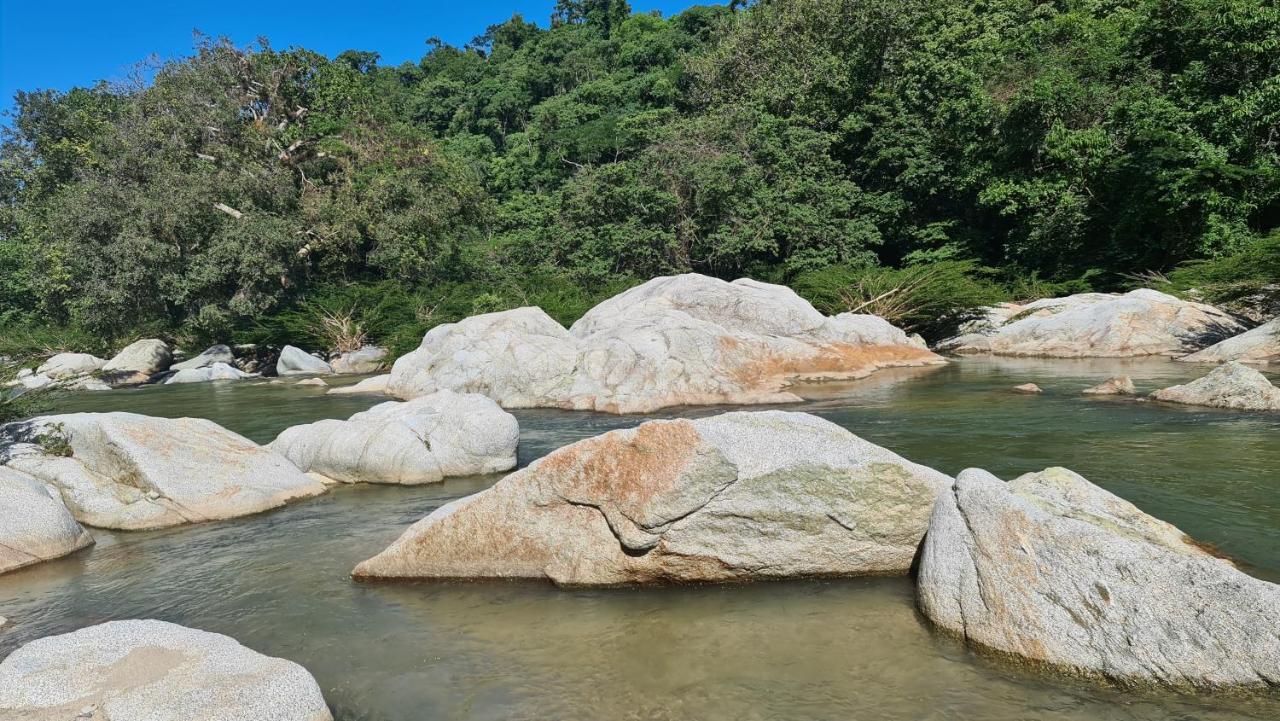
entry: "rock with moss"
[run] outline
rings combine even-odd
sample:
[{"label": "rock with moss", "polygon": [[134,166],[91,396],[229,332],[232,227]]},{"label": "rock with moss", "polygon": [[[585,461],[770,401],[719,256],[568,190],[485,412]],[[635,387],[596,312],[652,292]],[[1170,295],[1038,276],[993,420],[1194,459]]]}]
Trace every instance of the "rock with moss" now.
[{"label": "rock with moss", "polygon": [[236,517],[263,511],[324,492],[325,484],[304,474],[287,459],[205,419],[150,417],[131,413],[111,412],[44,416],[0,427],[0,439],[8,443],[7,466],[35,477],[57,489],[77,520],[86,525],[127,530],[145,529]]},{"label": "rock with moss", "polygon": [[406,402],[389,401],[343,420],[326,420],[285,429],[269,446],[305,471],[336,482],[356,483],[421,484],[441,481],[444,477],[492,473],[509,470],[515,466],[519,429],[516,418],[499,407],[493,400],[479,394],[460,394],[445,390]]},{"label": "rock with moss", "polygon": [[951,478],[856,437],[835,424],[807,414],[767,411],[730,413],[696,420],[649,421],[633,429],[615,431],[563,447],[480,493],[447,504],[410,528],[385,551],[355,567],[354,575],[363,578],[529,578],[574,586],[741,581],[785,578],[905,573],[910,568],[936,495],[950,486]]},{"label": "rock with moss", "polygon": [[44,561],[61,557],[92,544],[93,538],[74,518],[63,502],[58,493],[34,477],[11,468],[0,466],[0,574]]},{"label": "rock with moss", "polygon": [[1280,685],[1280,636],[1275,631],[1280,612],[1280,587],[1248,576],[1223,559],[1212,556],[1174,526],[1154,518],[1066,469],[1056,468],[1019,477],[1008,484],[985,471],[970,469],[959,474],[953,489],[938,496],[922,551],[917,584],[920,607],[932,623],[978,647],[1070,674],[1104,678],[1124,684],[1215,689],[1233,687],[1272,689]]},{"label": "rock with moss", "polygon": [[1280,317],[1250,330],[1222,341],[1205,349],[1178,359],[1184,362],[1213,363],[1223,363],[1233,361],[1261,365],[1280,363]]},{"label": "rock with moss", "polygon": [[1179,356],[1205,347],[1243,331],[1245,327],[1228,313],[1212,306],[1183,300],[1154,290],[1140,289],[1122,295],[1090,293],[1040,300],[1023,305],[1009,304],[989,310],[983,324],[971,327],[968,332],[939,344],[937,349],[957,353],[987,353],[1006,356],[1091,357]]},{"label": "rock with moss", "polygon": [[1246,410],[1280,410],[1280,389],[1273,385],[1262,373],[1239,362],[1232,361],[1218,367],[1203,377],[1185,384],[1176,385],[1153,392],[1149,397],[1155,400],[1173,403],[1202,406]]},{"label": "rock with moss", "polygon": [[229,637],[155,620],[125,620],[94,625],[73,632],[34,640],[10,654],[0,665],[0,717],[8,719],[105,719],[116,721],[331,721],[332,717],[315,679],[299,664],[255,652]]}]

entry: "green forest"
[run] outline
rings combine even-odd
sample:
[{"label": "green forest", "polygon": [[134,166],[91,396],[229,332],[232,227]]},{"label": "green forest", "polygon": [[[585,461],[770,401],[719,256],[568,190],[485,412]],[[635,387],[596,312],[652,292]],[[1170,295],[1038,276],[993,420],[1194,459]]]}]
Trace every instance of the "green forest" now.
[{"label": "green forest", "polygon": [[1001,300],[1144,285],[1221,302],[1276,289],[1280,272],[1280,6],[1273,0],[776,0],[696,7],[670,18],[632,12],[625,0],[560,0],[548,23],[512,17],[459,48],[430,39],[419,62],[386,67],[375,52],[352,50],[335,56],[199,36],[191,56],[144,68],[132,82],[17,94],[0,155],[0,324],[8,351],[101,348],[147,334],[193,345],[231,341],[332,345],[334,327],[406,351],[434,324],[532,303],[568,323],[600,299],[656,275],[693,271],[729,279],[744,276],[791,285],[826,312],[862,308],[891,288],[908,288],[914,297],[884,310],[895,321],[927,335],[971,308]]}]

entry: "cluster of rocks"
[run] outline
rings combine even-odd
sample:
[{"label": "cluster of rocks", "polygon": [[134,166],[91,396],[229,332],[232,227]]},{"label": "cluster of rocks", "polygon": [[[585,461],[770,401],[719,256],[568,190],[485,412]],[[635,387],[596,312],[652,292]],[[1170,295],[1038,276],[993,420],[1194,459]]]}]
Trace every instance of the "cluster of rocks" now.
[{"label": "cluster of rocks", "polygon": [[[1190,382],[1156,390],[1140,400],[1150,400],[1189,405],[1242,410],[1263,411],[1280,410],[1280,390],[1261,372],[1240,362],[1230,361],[1212,370],[1204,376]],[[1104,396],[1136,396],[1138,391],[1129,376],[1117,376],[1081,391],[1083,395]],[[1041,393],[1042,389],[1033,382],[1013,387],[1014,391],[1025,393]]]},{"label": "cluster of rocks", "polygon": [[529,307],[471,317],[459,322],[437,326],[427,333],[419,349],[397,359],[387,380],[386,393],[406,400],[443,389],[486,394],[505,408],[547,407],[620,413],[647,412],[675,405],[780,403],[800,400],[786,388],[797,381],[860,378],[880,368],[945,363],[918,337],[912,337],[876,316],[849,313],[827,318],[787,287],[744,279],[728,282],[696,274],[657,278],[600,303],[566,330],[539,308]]}]

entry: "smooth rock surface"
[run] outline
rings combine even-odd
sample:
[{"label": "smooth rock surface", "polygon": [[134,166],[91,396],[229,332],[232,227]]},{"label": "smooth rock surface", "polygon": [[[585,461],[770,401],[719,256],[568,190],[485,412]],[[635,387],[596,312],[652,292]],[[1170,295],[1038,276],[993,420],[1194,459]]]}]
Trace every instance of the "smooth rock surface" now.
[{"label": "smooth rock surface", "polygon": [[94,543],[91,535],[77,523],[56,492],[33,477],[10,468],[0,466],[0,574],[43,561],[61,557]]},{"label": "smooth rock surface", "polygon": [[331,395],[366,394],[384,395],[387,390],[390,374],[385,374],[364,379],[355,384],[333,388],[326,392]]},{"label": "smooth rock surface", "polygon": [[940,493],[923,548],[917,586],[921,609],[935,624],[975,645],[1069,673],[1110,679],[1126,684],[1205,688],[1240,686],[1272,688],[1280,684],[1279,587],[1251,577],[1201,549],[1176,528],[1151,516],[1066,469],[1055,468],[1004,482],[984,471],[971,469],[959,474],[953,492]]},{"label": "smooth rock surface", "polygon": [[310,378],[295,382],[294,385],[305,386],[310,386],[327,387],[327,382],[320,378]]},{"label": "smooth rock surface", "polygon": [[357,350],[341,354],[331,359],[330,364],[334,372],[340,374],[364,374],[377,372],[384,367],[388,352],[386,348],[375,346],[366,346]]},{"label": "smooth rock surface", "polygon": [[228,345],[219,344],[210,347],[191,359],[171,365],[171,369],[177,371],[198,369],[208,367],[217,363],[230,364],[236,359],[231,349]]},{"label": "smooth rock surface", "polygon": [[[305,475],[285,458],[203,418],[158,418],[122,412],[52,415],[0,427],[0,440],[14,440],[8,465],[56,487],[77,520],[91,526],[130,530],[166,527],[186,523],[230,518],[258,512],[324,492],[324,484]],[[66,443],[39,443],[39,433]]]},{"label": "smooth rock surface", "polygon": [[1027,383],[1012,387],[1015,392],[1031,394],[1038,394],[1044,392],[1036,383]]},{"label": "smooth rock surface", "polygon": [[1089,395],[1132,395],[1136,394],[1136,388],[1132,380],[1129,376],[1125,375],[1110,378],[1102,383],[1082,390],[1082,394]]},{"label": "smooth rock surface", "polygon": [[320,374],[332,374],[333,370],[328,363],[294,346],[287,345],[282,349],[277,362],[277,374],[282,376],[291,375]]},{"label": "smooth rock surface", "polygon": [[969,326],[966,333],[938,344],[938,349],[958,353],[987,353],[1010,356],[1079,357],[1123,357],[1157,355],[1178,356],[1200,349],[1243,331],[1244,327],[1226,312],[1208,305],[1185,301],[1154,290],[1140,289],[1121,295],[1090,293],[1037,301],[1025,305],[1007,304],[989,309],[983,321]]},{"label": "smooth rock surface", "polygon": [[1261,372],[1233,360],[1218,367],[1203,377],[1185,384],[1173,386],[1153,392],[1150,397],[1155,400],[1184,404],[1246,410],[1280,410],[1280,389],[1273,385]]},{"label": "smooth rock surface", "polygon": [[59,353],[51,357],[38,367],[36,372],[54,379],[60,379],[84,375],[100,370],[106,365],[107,361],[90,354],[82,353]]},{"label": "smooth rock surface", "polygon": [[131,620],[103,623],[70,633],[37,639],[16,650],[0,664],[0,718],[22,720],[74,719],[92,710],[90,718],[119,721],[330,721],[331,716],[317,683],[303,667],[286,660],[269,657],[248,649],[229,637],[155,620]]},{"label": "smooth rock surface", "polygon": [[728,403],[753,404],[797,401],[786,388],[795,381],[860,378],[885,367],[939,364],[945,362],[916,339],[875,316],[846,314],[828,319],[786,287],[742,279],[731,283],[695,274],[656,278],[597,305],[567,331],[538,308],[525,308],[477,316],[431,329],[419,349],[395,361],[387,393],[407,399],[442,388],[487,394],[506,408],[548,407],[621,413],[647,412],[668,406]]},{"label": "smooth rock surface", "polygon": [[504,478],[488,490],[447,504],[411,527],[385,551],[355,567],[357,578],[545,578],[562,585],[604,585],[754,580],[775,578],[905,573],[910,568],[937,492],[950,486],[950,477],[906,460],[831,423],[808,414],[766,411],[730,413],[696,420],[652,421],[571,444]]},{"label": "smooth rock surface", "polygon": [[176,384],[206,382],[220,380],[238,380],[253,377],[252,374],[245,373],[224,362],[216,362],[209,365],[179,370],[164,381],[165,384]]},{"label": "smooth rock surface", "polygon": [[269,446],[303,470],[335,481],[404,484],[433,483],[446,477],[507,471],[515,467],[519,430],[517,420],[486,396],[441,391],[408,402],[384,402],[347,420],[326,420],[285,429]]},{"label": "smooth rock surface", "polygon": [[1252,364],[1280,363],[1280,317],[1241,334],[1222,341],[1205,349],[1177,359],[1186,362],[1221,363],[1235,361]]},{"label": "smooth rock surface", "polygon": [[164,342],[157,339],[145,339],[134,342],[122,350],[102,367],[103,371],[114,375],[125,376],[132,374],[153,375],[168,368],[172,357],[170,347]]}]

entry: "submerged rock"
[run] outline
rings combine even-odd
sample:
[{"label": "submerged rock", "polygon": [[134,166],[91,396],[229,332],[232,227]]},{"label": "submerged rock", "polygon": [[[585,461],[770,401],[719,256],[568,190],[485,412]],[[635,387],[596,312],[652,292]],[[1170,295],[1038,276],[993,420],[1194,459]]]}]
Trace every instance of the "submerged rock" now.
[{"label": "submerged rock", "polygon": [[1075,674],[1102,677],[1127,684],[1206,688],[1237,686],[1274,687],[1280,684],[1280,637],[1275,631],[1280,612],[1280,587],[1248,576],[1227,562],[1205,552],[1173,526],[1156,519],[1064,468],[1024,475],[1007,484],[983,470],[961,472],[952,491],[939,495],[923,548],[917,585],[921,609],[935,624],[973,644]]},{"label": "submerged rock", "polygon": [[1261,372],[1235,361],[1220,366],[1205,376],[1191,382],[1155,391],[1150,397],[1155,400],[1184,404],[1247,410],[1280,410],[1280,388],[1275,387]]},{"label": "submerged rock", "polygon": [[1036,383],[1027,383],[1015,386],[1011,389],[1018,393],[1037,394],[1043,393],[1043,391]]},{"label": "submerged rock", "polygon": [[52,415],[0,427],[0,436],[16,442],[11,448],[8,465],[56,487],[77,520],[91,526],[131,530],[166,527],[186,523],[229,518],[255,513],[324,492],[325,485],[305,475],[283,457],[207,420],[190,418],[158,418],[122,412]]},{"label": "submerged rock", "polygon": [[388,355],[387,349],[379,346],[364,346],[358,350],[340,354],[329,362],[335,374],[364,374],[376,372],[384,367],[385,360]]},{"label": "submerged rock", "polygon": [[36,639],[15,651],[0,664],[0,717],[22,719],[72,719],[91,711],[91,717],[120,721],[266,721],[331,721],[331,715],[316,681],[303,667],[287,660],[265,656],[247,648],[229,637],[155,620],[130,620],[105,623],[65,634]]},{"label": "submerged rock", "polygon": [[649,421],[633,429],[614,431],[561,448],[478,494],[449,503],[414,525],[385,551],[355,567],[358,578],[545,578],[564,586],[757,580],[773,578],[904,573],[910,568],[937,492],[950,486],[951,478],[858,438],[837,425],[808,414],[768,411],[731,413],[695,420]]},{"label": "submerged rock", "polygon": [[1222,363],[1233,361],[1254,364],[1280,363],[1280,317],[1239,335],[1229,338],[1198,352],[1179,358],[1178,361],[1189,362]]},{"label": "submerged rock", "polygon": [[490,473],[509,470],[515,466],[519,429],[516,419],[490,399],[479,394],[459,394],[445,390],[407,402],[386,402],[344,420],[327,420],[287,428],[269,447],[287,458],[302,470],[340,482],[415,484],[440,482],[444,477]]},{"label": "submerged rock", "polygon": [[63,556],[92,544],[93,540],[90,534],[77,523],[58,495],[35,478],[13,469],[0,466],[0,574],[29,565]]},{"label": "submerged rock", "polygon": [[208,382],[218,380],[238,380],[253,377],[252,374],[245,373],[224,362],[216,362],[206,366],[182,369],[165,379],[164,384],[175,384]]},{"label": "submerged rock", "polygon": [[1133,382],[1129,376],[1125,375],[1110,378],[1102,383],[1082,390],[1082,394],[1091,395],[1132,395],[1136,394],[1136,388]]},{"label": "submerged rock", "polygon": [[171,365],[171,369],[179,371],[200,369],[218,364],[230,364],[234,362],[235,357],[230,347],[220,344],[208,348],[198,355],[188,360]]},{"label": "submerged rock", "polygon": [[277,375],[333,374],[333,370],[328,363],[298,348],[287,344],[281,351],[276,365]]},{"label": "submerged rock", "polygon": [[845,314],[828,319],[788,288],[742,279],[731,283],[695,274],[657,278],[597,305],[567,331],[538,308],[525,308],[478,316],[433,328],[419,349],[395,361],[387,391],[395,397],[410,398],[440,389],[485,393],[507,408],[550,407],[623,413],[646,412],[673,405],[790,402],[799,399],[784,389],[795,381],[860,378],[880,368],[944,363],[920,342],[875,316]]},{"label": "submerged rock", "polygon": [[122,350],[101,368],[105,373],[123,378],[136,375],[149,377],[168,368],[172,357],[170,347],[159,339],[143,339],[135,342]]},{"label": "submerged rock", "polygon": [[294,385],[307,386],[327,387],[328,384],[321,378],[308,378],[310,379],[301,380],[294,383]]},{"label": "submerged rock", "polygon": [[82,353],[59,353],[51,357],[38,367],[37,373],[56,380],[84,375],[100,370],[106,365],[107,361],[90,354]]},{"label": "submerged rock", "polygon": [[1010,356],[1083,357],[1121,357],[1159,355],[1181,355],[1204,347],[1244,330],[1243,326],[1226,312],[1209,305],[1185,301],[1154,290],[1140,289],[1121,295],[1090,293],[1037,301],[1024,305],[1009,304],[989,310],[985,322],[968,327],[967,333],[939,344],[938,349],[958,353],[987,353]]},{"label": "submerged rock", "polygon": [[371,394],[382,395],[386,393],[390,377],[389,373],[364,379],[352,385],[336,387],[329,390],[326,394],[333,395],[360,394]]}]

